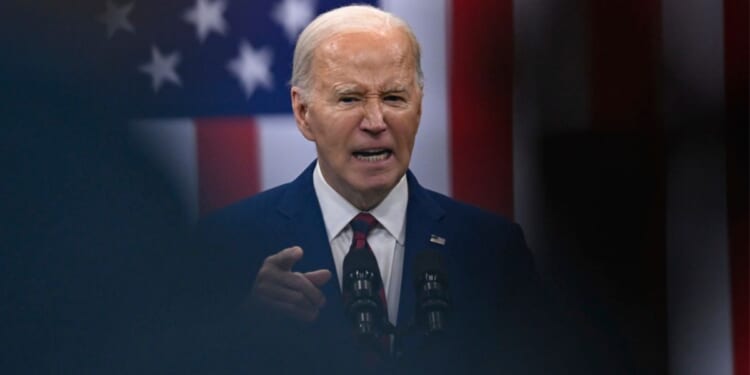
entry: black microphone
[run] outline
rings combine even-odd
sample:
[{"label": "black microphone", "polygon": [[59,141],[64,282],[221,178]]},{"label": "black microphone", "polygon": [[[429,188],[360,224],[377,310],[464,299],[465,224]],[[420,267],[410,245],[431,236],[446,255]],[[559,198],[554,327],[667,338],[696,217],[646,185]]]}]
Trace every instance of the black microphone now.
[{"label": "black microphone", "polygon": [[430,249],[417,253],[414,268],[414,284],[416,289],[417,305],[417,326],[423,329],[428,336],[439,334],[445,331],[450,308],[450,301],[448,293],[448,279],[443,256],[439,251]]},{"label": "black microphone", "polygon": [[383,306],[378,294],[382,283],[379,272],[377,262],[371,251],[359,250],[353,250],[348,252],[344,259],[343,266],[343,298],[347,314],[352,321],[355,335],[361,343],[372,345],[384,332],[385,317],[383,313]]}]

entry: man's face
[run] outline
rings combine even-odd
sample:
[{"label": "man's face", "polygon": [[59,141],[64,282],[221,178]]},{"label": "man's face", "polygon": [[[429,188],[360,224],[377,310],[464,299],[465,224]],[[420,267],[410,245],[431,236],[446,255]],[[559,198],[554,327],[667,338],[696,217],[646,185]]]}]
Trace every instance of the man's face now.
[{"label": "man's face", "polygon": [[299,129],[308,140],[315,141],[321,170],[328,183],[339,193],[361,209],[370,204],[377,204],[396,184],[408,168],[421,113],[422,91],[417,82],[416,65],[408,39],[402,30],[391,29],[385,31],[348,33],[328,38],[315,52],[312,65],[312,89],[306,93],[308,101],[304,102],[297,87],[292,89],[293,106]]}]

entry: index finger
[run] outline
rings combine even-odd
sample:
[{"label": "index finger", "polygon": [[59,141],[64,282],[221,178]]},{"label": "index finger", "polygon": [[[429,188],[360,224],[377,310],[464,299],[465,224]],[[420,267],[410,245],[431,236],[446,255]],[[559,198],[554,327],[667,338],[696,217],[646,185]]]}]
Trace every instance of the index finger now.
[{"label": "index finger", "polygon": [[266,258],[266,262],[267,262],[276,266],[282,270],[290,271],[294,264],[302,258],[303,254],[302,249],[298,246],[294,246],[282,250],[277,253],[270,256]]},{"label": "index finger", "polygon": [[311,304],[319,308],[323,306],[325,302],[325,296],[311,281],[306,278],[304,274],[297,272],[293,273],[294,277],[289,279],[287,286],[291,289],[296,290],[303,294]]}]

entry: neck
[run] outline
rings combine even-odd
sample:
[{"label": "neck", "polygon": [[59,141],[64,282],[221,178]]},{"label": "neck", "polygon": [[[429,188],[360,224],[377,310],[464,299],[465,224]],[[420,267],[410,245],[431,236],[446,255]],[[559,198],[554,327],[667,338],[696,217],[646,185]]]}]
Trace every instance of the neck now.
[{"label": "neck", "polygon": [[377,192],[379,193],[366,194],[354,192],[350,194],[346,194],[340,191],[334,187],[334,189],[346,199],[350,203],[355,207],[361,211],[370,211],[383,201],[389,192],[387,191],[383,193]]},{"label": "neck", "polygon": [[366,191],[362,191],[356,190],[336,179],[326,176],[326,171],[322,164],[319,164],[320,170],[324,181],[335,191],[356,208],[361,211],[370,211],[381,203],[395,186],[391,186],[387,188],[373,189]]}]

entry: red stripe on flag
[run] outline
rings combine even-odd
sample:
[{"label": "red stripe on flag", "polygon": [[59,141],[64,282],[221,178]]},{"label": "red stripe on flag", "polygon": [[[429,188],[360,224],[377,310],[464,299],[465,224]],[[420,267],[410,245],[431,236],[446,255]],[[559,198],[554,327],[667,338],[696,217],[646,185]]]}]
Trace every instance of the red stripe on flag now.
[{"label": "red stripe on flag", "polygon": [[613,131],[623,130],[628,131],[641,129],[651,134],[661,133],[661,127],[657,115],[660,111],[657,88],[659,84],[658,74],[660,67],[660,11],[661,1],[645,0],[611,0],[591,2],[592,12],[591,16],[592,88],[591,98],[592,112],[592,125],[596,130]]},{"label": "red stripe on flag", "polygon": [[731,265],[732,319],[734,366],[735,375],[750,375],[750,316],[749,311],[750,285],[750,240],[748,216],[750,204],[748,197],[750,186],[749,180],[750,168],[748,149],[748,133],[750,90],[750,81],[748,72],[750,63],[749,53],[750,45],[749,9],[748,0],[724,0],[725,71],[727,162],[727,195],[729,231],[729,245]]},{"label": "red stripe on flag", "polygon": [[260,188],[260,168],[258,146],[258,131],[254,120],[250,118],[228,118],[226,119],[200,119],[196,121],[199,187],[199,214],[202,215],[258,192]]},{"label": "red stripe on flag", "polygon": [[[620,217],[628,217],[627,231],[602,224],[603,233],[627,236],[621,239],[613,237],[602,243],[603,248],[597,249],[596,258],[602,259],[603,269],[614,271],[604,279],[618,298],[610,303],[620,307],[618,316],[611,316],[622,336],[633,373],[663,374],[667,372],[666,239],[666,150],[660,100],[661,68],[661,1],[645,0],[587,1],[590,7],[591,89],[591,110],[594,139],[607,146],[610,141],[614,151],[601,149],[602,155],[590,155],[591,158],[602,158],[598,162],[621,170],[617,175],[628,176],[629,181],[621,180],[618,186],[604,180],[594,180],[607,190],[598,191],[603,202],[625,200],[631,203],[632,207],[623,207],[624,212],[605,213],[599,220],[611,220],[619,225],[626,224]],[[627,254],[611,254],[612,249],[626,250]],[[630,248],[622,249],[616,243],[628,243]]]},{"label": "red stripe on flag", "polygon": [[513,17],[511,0],[454,0],[452,6],[452,22],[450,54],[450,122],[452,191],[453,197],[508,216],[513,215],[512,146],[512,105]]}]

